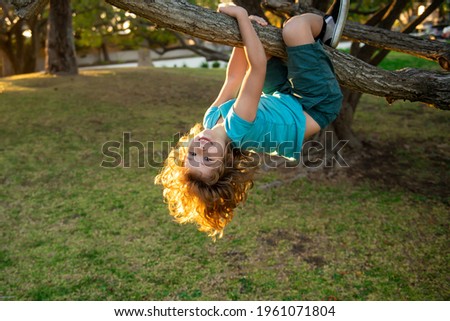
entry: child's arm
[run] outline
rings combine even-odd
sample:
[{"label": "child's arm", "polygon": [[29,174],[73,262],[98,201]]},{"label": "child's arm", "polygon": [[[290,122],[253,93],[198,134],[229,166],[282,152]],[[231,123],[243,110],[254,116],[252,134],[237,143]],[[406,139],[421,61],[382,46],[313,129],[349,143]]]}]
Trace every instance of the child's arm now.
[{"label": "child's arm", "polygon": [[227,101],[236,97],[238,93],[247,70],[248,65],[246,56],[243,48],[239,48],[235,47],[231,55],[227,68],[226,78],[223,85],[221,90],[215,101],[213,102],[212,106],[219,106]]},{"label": "child's arm", "polygon": [[247,11],[242,7],[226,5],[219,5],[219,11],[236,18],[238,22],[240,31],[244,44],[244,49],[248,64],[248,68],[244,77],[240,92],[235,103],[234,108],[235,112],[242,118],[250,122],[255,119],[259,101],[264,83],[266,70],[266,57],[264,49],[252,25],[251,21],[248,17]]}]

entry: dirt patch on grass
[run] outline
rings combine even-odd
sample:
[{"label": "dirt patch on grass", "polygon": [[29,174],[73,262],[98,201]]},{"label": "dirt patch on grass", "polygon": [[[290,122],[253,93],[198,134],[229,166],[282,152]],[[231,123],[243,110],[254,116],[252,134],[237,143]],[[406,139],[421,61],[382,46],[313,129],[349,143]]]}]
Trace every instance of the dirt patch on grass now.
[{"label": "dirt patch on grass", "polygon": [[[337,183],[341,180],[349,180],[355,184],[366,182],[372,183],[378,186],[384,186],[389,189],[403,189],[422,196],[435,199],[450,205],[450,196],[448,185],[450,178],[450,145],[436,142],[394,142],[365,142],[362,151],[347,151],[343,154],[343,158],[349,167],[334,167],[310,168],[303,166],[287,167],[281,162],[276,170],[280,178],[267,184],[261,184],[258,188],[263,190],[282,186],[300,178],[306,177],[313,181],[333,181]],[[267,172],[263,168],[261,172]]]},{"label": "dirt patch on grass", "polygon": [[365,142],[363,151],[358,154],[349,154],[346,158],[349,162],[350,168],[345,171],[345,175],[353,181],[367,180],[384,185],[389,188],[397,188],[406,189],[417,194],[432,198],[436,198],[448,204],[450,200],[448,185],[450,178],[449,172],[450,166],[450,146],[446,144],[438,144],[431,142],[409,142],[369,143]]},{"label": "dirt patch on grass", "polygon": [[424,141],[408,142],[397,141],[383,142],[371,142],[363,142],[364,148],[360,151],[346,151],[343,157],[349,167],[308,168],[304,166],[299,166],[287,168],[281,163],[276,170],[278,176],[277,180],[259,186],[260,189],[268,189],[286,185],[295,180],[305,177],[312,181],[329,181],[337,184],[344,180],[356,184],[366,182],[391,189],[403,189],[422,196],[440,201],[446,204],[450,204],[450,195],[448,185],[450,178],[450,144]]},{"label": "dirt patch on grass", "polygon": [[286,256],[289,256],[297,258],[297,260],[305,262],[312,268],[320,268],[327,264],[325,258],[318,254],[318,248],[321,248],[325,243],[321,236],[320,239],[312,235],[310,236],[302,233],[295,229],[277,229],[269,232],[261,232],[258,239],[259,241],[261,255],[266,255],[273,252],[282,253]]},{"label": "dirt patch on grass", "polygon": [[358,152],[347,152],[343,157],[350,167],[346,168],[325,168],[321,170],[308,170],[307,178],[314,181],[327,180],[337,182],[341,180],[349,180],[353,183],[369,182],[379,186],[384,186],[389,189],[403,189],[419,195],[441,201],[446,204],[450,204],[450,195],[448,185],[450,178],[450,146],[444,143],[424,142],[364,142],[364,148]]}]

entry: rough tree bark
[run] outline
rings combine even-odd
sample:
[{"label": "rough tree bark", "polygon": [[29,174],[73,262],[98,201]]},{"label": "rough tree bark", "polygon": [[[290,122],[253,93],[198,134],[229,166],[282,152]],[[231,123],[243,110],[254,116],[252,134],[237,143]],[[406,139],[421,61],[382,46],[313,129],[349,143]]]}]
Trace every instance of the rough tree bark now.
[{"label": "rough tree bark", "polygon": [[48,31],[46,49],[46,72],[51,74],[64,75],[71,75],[78,74],[78,71],[75,54],[75,49],[72,28],[72,15],[70,3],[70,0],[50,0],[50,9],[48,25]]},{"label": "rough tree bark", "polygon": [[18,15],[22,18],[27,19],[38,14],[43,8],[44,7],[48,4],[49,0],[10,0],[11,4],[15,7]]}]

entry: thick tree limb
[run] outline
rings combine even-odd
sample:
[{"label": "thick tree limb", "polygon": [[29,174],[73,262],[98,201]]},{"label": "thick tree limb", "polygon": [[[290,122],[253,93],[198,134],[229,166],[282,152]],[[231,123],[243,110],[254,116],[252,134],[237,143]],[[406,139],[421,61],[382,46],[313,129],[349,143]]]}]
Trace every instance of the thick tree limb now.
[{"label": "thick tree limb", "polygon": [[11,4],[14,6],[19,17],[26,19],[38,14],[41,10],[42,8],[48,4],[49,0],[10,0]]},{"label": "thick tree limb", "polygon": [[[365,63],[352,56],[327,48],[333,61],[340,84],[358,91],[384,97],[390,102],[399,99],[424,102],[440,109],[450,110],[450,73],[435,73],[412,69],[391,72],[382,70]],[[232,46],[242,46],[242,42],[236,21],[228,16],[190,4],[185,1],[165,0],[108,0],[106,1],[122,9],[128,10],[151,21],[159,26],[185,33],[205,40]],[[286,54],[281,34],[281,30],[274,27],[262,27],[254,25],[267,52],[272,55],[285,58]]]},{"label": "thick tree limb", "polygon": [[356,42],[361,42],[375,47],[409,54],[418,57],[438,62],[444,70],[450,70],[450,45],[444,42],[432,41],[384,29],[367,26],[353,22],[349,22],[346,26],[344,33],[346,38]]},{"label": "thick tree limb", "polygon": [[357,91],[385,97],[389,103],[393,102],[400,99],[412,101],[420,101],[440,109],[446,110],[450,110],[450,73],[446,72],[435,72],[410,68],[394,71],[388,71],[380,69],[364,62],[349,55],[336,50],[330,50],[337,76],[340,82],[350,89]]},{"label": "thick tree limb", "polygon": [[[438,62],[444,70],[450,70],[450,45],[444,42],[434,41],[428,40],[389,30],[361,24],[349,21],[346,25],[343,35],[346,39],[357,42],[361,42],[374,47],[389,50],[406,53],[418,57]],[[263,2],[267,9],[275,10],[290,16],[306,12],[313,12],[319,14],[323,14],[313,8],[298,4],[294,4],[281,0],[267,0]]]}]

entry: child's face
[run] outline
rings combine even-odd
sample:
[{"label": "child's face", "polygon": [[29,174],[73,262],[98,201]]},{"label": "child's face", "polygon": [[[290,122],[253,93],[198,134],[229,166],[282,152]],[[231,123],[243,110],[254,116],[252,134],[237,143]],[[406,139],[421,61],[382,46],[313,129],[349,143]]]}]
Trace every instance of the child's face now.
[{"label": "child's face", "polygon": [[190,169],[190,171],[201,179],[207,180],[212,177],[214,172],[218,170],[222,165],[225,152],[225,138],[213,129],[206,129],[195,136],[189,143],[187,155],[185,161],[185,167]]}]

